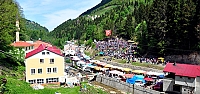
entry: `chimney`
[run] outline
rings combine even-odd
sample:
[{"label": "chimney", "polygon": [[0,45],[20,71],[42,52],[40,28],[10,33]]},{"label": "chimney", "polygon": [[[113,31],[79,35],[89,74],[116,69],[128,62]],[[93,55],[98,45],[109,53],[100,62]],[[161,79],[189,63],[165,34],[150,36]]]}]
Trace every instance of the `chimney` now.
[{"label": "chimney", "polygon": [[173,65],[176,66],[176,62],[174,62]]},{"label": "chimney", "polygon": [[17,19],[16,24],[17,29],[16,32],[16,42],[20,41],[19,40],[19,32],[20,30],[19,25],[19,21]]}]

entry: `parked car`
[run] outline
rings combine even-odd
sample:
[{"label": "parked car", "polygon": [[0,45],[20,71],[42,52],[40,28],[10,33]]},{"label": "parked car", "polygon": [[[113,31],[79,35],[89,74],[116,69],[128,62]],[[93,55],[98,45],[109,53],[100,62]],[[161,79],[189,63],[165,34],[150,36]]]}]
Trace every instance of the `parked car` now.
[{"label": "parked car", "polygon": [[153,87],[154,90],[163,91],[163,82],[157,82]]}]

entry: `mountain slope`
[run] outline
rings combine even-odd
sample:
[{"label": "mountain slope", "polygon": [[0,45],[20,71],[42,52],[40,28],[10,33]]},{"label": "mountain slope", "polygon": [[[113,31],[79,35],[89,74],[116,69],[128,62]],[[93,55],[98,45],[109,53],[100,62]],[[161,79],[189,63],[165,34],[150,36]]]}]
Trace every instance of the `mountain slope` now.
[{"label": "mountain slope", "polygon": [[119,38],[130,39],[138,42],[138,50],[140,55],[144,55],[146,56],[150,55],[163,56],[174,54],[187,54],[196,51],[200,51],[200,28],[199,24],[200,20],[200,15],[199,11],[200,9],[200,5],[199,0],[196,1],[192,0],[164,0],[166,1],[160,0],[112,0],[108,2],[89,11],[87,15],[83,15],[75,19],[71,19],[63,23],[57,27],[51,32],[50,31],[50,36],[56,41],[52,41],[58,46],[61,46],[67,40],[73,40],[71,39],[79,40],[78,43],[80,44],[86,41],[87,45],[90,45],[94,39],[97,40],[101,40],[105,38],[109,38],[105,35],[105,30],[112,30],[112,36],[118,36]]},{"label": "mountain slope", "polygon": [[33,21],[32,21],[25,19],[25,24],[26,28],[25,26],[26,32],[25,31],[26,36],[27,36],[29,37],[25,40],[36,40],[40,39],[44,40],[47,39],[48,35],[47,35],[49,32],[47,28],[42,26],[39,24]]},{"label": "mountain slope", "polygon": [[102,0],[99,4],[88,10],[80,15],[81,16],[83,16],[89,14],[100,7],[106,4],[112,0]]}]

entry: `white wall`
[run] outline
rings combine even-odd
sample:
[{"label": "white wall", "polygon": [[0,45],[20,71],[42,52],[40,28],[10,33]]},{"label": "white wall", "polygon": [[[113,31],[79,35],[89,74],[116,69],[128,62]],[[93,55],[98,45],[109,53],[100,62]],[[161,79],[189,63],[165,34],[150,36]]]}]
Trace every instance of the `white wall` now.
[{"label": "white wall", "polygon": [[196,77],[195,90],[196,93],[200,93],[200,77]]},{"label": "white wall", "polygon": [[179,76],[175,76],[175,84],[180,85],[192,87],[195,87],[195,78],[187,77]]},{"label": "white wall", "polygon": [[163,91],[173,91],[173,86],[175,83],[174,79],[173,79],[167,78],[169,79],[163,79]]}]

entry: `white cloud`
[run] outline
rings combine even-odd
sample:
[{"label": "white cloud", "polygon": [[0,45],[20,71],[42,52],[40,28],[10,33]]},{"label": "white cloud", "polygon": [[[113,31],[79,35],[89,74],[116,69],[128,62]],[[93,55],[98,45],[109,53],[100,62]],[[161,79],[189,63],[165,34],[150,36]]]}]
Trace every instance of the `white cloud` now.
[{"label": "white cloud", "polygon": [[62,10],[54,13],[53,14],[49,14],[45,15],[44,14],[45,20],[49,20],[43,25],[47,26],[47,27],[50,31],[54,29],[55,27],[59,25],[65,21],[69,19],[73,19],[79,16],[80,11],[76,10],[68,9],[64,9],[66,10]]},{"label": "white cloud", "polygon": [[65,21],[69,19],[73,19],[77,17],[82,13],[98,4],[102,0],[17,0],[21,6],[23,8],[25,17],[30,20],[34,21],[40,24],[41,25],[46,27],[51,31],[56,27]]}]

